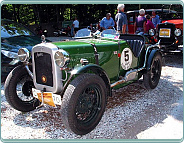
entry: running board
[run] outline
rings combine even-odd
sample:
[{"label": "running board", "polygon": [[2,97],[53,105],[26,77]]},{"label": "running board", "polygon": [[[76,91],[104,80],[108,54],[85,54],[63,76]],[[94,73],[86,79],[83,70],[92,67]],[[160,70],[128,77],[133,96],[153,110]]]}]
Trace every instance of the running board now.
[{"label": "running board", "polygon": [[137,69],[132,70],[128,71],[125,75],[125,77],[124,77],[120,80],[112,84],[111,83],[111,88],[112,88],[120,84],[133,80],[136,78],[139,70]]}]

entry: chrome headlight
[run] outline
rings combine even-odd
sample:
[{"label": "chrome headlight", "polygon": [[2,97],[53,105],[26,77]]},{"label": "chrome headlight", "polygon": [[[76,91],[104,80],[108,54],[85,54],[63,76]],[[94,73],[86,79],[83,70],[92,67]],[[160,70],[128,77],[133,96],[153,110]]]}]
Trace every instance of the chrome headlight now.
[{"label": "chrome headlight", "polygon": [[65,51],[61,49],[62,50],[59,50],[55,53],[54,58],[57,65],[58,66],[62,68],[62,67],[66,66],[69,62],[70,61],[69,54]]},{"label": "chrome headlight", "polygon": [[155,31],[154,29],[150,29],[149,32],[149,36],[154,36],[156,32]]},{"label": "chrome headlight", "polygon": [[18,58],[18,54],[17,53],[4,50],[1,50],[2,54],[9,58],[15,59]]},{"label": "chrome headlight", "polygon": [[175,29],[175,30],[174,32],[175,36],[179,37],[177,36],[181,36],[182,32],[181,29]]},{"label": "chrome headlight", "polygon": [[21,62],[25,62],[29,60],[30,56],[30,55],[29,51],[25,48],[20,48],[18,52],[18,57]]}]

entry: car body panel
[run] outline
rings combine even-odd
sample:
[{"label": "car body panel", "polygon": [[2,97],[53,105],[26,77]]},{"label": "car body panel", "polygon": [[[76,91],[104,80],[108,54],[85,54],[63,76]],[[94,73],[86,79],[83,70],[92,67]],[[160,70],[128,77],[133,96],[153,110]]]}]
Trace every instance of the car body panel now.
[{"label": "car body panel", "polygon": [[36,36],[16,36],[18,37],[14,36],[16,37],[4,38],[2,38],[1,43],[1,49],[7,50],[9,51],[16,52],[21,48],[23,47],[29,49],[27,50],[31,51],[32,47],[37,44],[40,43],[41,43],[41,38],[40,38]]},{"label": "car body panel", "polygon": [[183,19],[175,19],[171,20],[165,20],[161,22],[164,23],[166,22],[175,24],[176,29],[177,28],[181,28],[179,29],[183,30]]},{"label": "car body panel", "polygon": [[[122,77],[123,76],[124,76],[126,72],[120,65],[120,62],[121,58],[117,56],[120,55],[122,53],[123,49],[128,48],[130,49],[130,47],[126,42],[122,40],[119,43],[119,40],[110,40],[90,39],[81,39],[83,40],[72,41],[56,42],[52,43],[54,44],[60,48],[63,49],[69,53],[70,53],[70,62],[69,67],[71,67],[71,68],[80,63],[80,59],[82,58],[86,59],[91,63],[95,64],[94,51],[92,44],[95,44],[97,51],[99,55],[98,57],[99,61],[99,65],[105,70],[108,76],[111,81],[112,82],[116,81],[119,77],[120,72]],[[138,58],[136,58],[132,53],[132,60],[131,67],[129,68],[133,69],[137,67],[138,63]]]}]

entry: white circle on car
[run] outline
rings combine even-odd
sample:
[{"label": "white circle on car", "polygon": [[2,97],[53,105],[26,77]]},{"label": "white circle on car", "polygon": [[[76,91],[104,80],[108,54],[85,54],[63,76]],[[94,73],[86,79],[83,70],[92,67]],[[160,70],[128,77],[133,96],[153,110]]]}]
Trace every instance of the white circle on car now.
[{"label": "white circle on car", "polygon": [[122,52],[121,57],[121,65],[124,70],[128,70],[131,66],[132,62],[132,52],[129,48],[125,48]]}]

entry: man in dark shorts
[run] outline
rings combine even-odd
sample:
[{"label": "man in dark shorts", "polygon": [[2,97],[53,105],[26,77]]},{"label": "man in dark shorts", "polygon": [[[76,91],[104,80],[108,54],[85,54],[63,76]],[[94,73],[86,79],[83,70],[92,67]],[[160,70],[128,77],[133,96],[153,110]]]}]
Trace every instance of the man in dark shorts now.
[{"label": "man in dark shorts", "polygon": [[75,21],[73,22],[74,34],[74,36],[79,29],[79,20],[78,22],[77,17],[75,17]]}]

